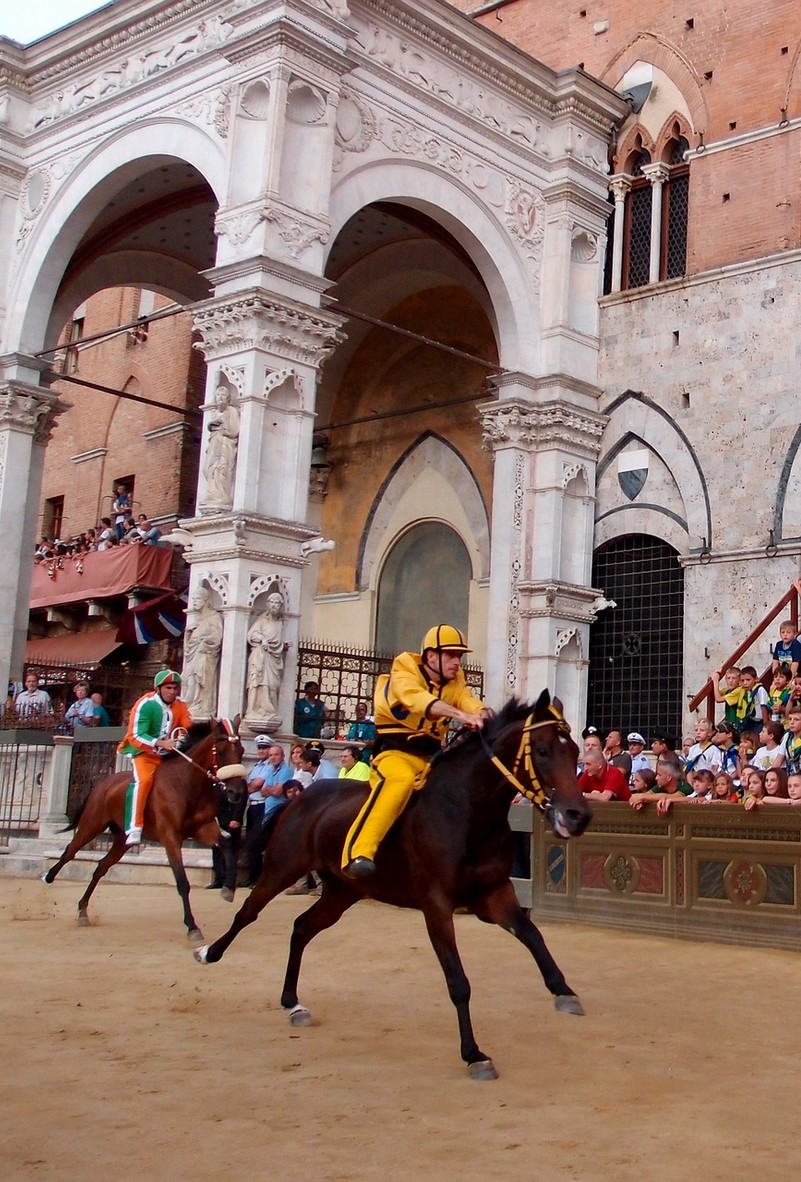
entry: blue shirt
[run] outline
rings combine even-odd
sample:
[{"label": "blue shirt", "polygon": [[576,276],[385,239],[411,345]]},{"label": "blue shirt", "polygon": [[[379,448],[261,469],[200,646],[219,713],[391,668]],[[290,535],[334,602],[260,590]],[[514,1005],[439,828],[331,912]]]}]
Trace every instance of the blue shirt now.
[{"label": "blue shirt", "polygon": [[801,662],[801,643],[797,638],[786,644],[781,639],[776,645],[773,651],[773,658],[781,664],[790,664],[794,662]]},{"label": "blue shirt", "polygon": [[[273,787],[278,784],[283,784],[292,778],[292,771],[284,761],[276,769],[266,758],[255,764],[247,777],[248,784],[255,780],[263,780],[266,786]],[[272,802],[280,800],[280,797],[264,797],[260,787],[257,791],[251,791],[248,798],[248,805],[265,804],[265,817],[275,806]]]}]

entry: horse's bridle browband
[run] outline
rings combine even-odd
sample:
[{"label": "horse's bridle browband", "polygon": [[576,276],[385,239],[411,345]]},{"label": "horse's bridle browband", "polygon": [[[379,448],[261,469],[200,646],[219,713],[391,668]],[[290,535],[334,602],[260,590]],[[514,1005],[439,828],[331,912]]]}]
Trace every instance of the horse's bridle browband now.
[{"label": "horse's bridle browband", "polygon": [[[559,710],[551,704],[548,709],[551,718],[535,723],[533,712],[528,716],[522,729],[520,743],[511,772],[495,754],[487,742],[482,729],[479,733],[486,754],[515,790],[544,812],[550,804],[550,798],[543,788],[535,768],[531,748],[531,735],[533,731],[548,726],[556,726],[557,730],[564,734],[570,734],[570,727]],[[518,777],[522,766],[531,788],[525,787]]]}]

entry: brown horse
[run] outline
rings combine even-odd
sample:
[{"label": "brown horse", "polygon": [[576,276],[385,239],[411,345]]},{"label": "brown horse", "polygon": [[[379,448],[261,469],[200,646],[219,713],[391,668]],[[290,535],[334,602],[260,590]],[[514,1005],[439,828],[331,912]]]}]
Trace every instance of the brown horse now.
[{"label": "brown horse", "polygon": [[[243,748],[238,735],[239,716],[231,722],[215,720],[193,724],[181,744],[181,750],[166,754],[159,768],[145,809],[143,839],[159,842],[165,849],[182,902],[188,938],[193,944],[202,941],[203,936],[194,919],[189,902],[190,886],[182,860],[181,843],[190,838],[210,846],[223,845],[224,838],[216,818],[217,806],[215,784],[223,780],[228,793],[246,792],[245,769],[241,763]],[[62,867],[75,858],[77,853],[105,830],[111,830],[113,840],[110,849],[97,865],[89,884],[78,904],[78,924],[88,924],[87,905],[98,883],[126,852],[124,818],[126,794],[131,779],[130,772],[107,775],[95,784],[75,821],[76,827],[74,836],[57,862],[42,878],[47,883],[52,883]]]},{"label": "brown horse", "polygon": [[316,868],[323,882],[322,897],[295,921],[281,1001],[293,1025],[309,1025],[312,1017],[298,1001],[297,987],[303,951],[314,936],[333,925],[361,897],[421,910],[457,1013],[462,1055],[474,1080],[498,1078],[491,1059],[480,1050],[474,1038],[469,1011],[470,987],[458,954],[452,914],[457,907],[469,908],[483,921],[496,924],[513,934],[532,954],[559,1011],[582,1015],[583,1008],[552,958],[538,929],[519,905],[509,876],[514,848],[507,816],[512,799],[520,791],[543,810],[555,833],[564,838],[581,834],[593,816],[576,780],[578,749],[560,712],[545,690],[533,707],[512,699],[482,732],[469,732],[433,761],[428,780],[387,835],[377,853],[375,876],[355,882],[345,876],[340,867],[344,839],[363,800],[366,786],[350,781],[319,781],[283,809],[268,843],[261,877],[225,935],[194,953],[201,963],[217,963],[238,933],[255,920],[268,901],[308,871]]}]

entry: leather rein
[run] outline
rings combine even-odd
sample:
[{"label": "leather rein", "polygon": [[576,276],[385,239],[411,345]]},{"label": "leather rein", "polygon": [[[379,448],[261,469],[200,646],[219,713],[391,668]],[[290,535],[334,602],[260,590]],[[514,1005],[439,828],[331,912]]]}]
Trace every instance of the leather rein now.
[{"label": "leather rein", "polygon": [[[570,727],[559,710],[551,704],[548,709],[551,718],[535,723],[533,711],[526,719],[521,734],[518,750],[511,770],[496,756],[486,739],[482,729],[479,733],[485,753],[495,766],[515,789],[519,793],[544,812],[550,805],[550,798],[544,789],[535,768],[532,752],[531,734],[541,728],[555,726],[560,733],[570,735]],[[526,787],[519,778],[521,771],[529,781],[530,787]]]}]

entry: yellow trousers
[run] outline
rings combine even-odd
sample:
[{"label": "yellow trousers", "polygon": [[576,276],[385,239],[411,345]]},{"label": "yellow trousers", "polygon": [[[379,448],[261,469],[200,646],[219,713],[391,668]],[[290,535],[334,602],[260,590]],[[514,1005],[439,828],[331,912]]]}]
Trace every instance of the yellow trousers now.
[{"label": "yellow trousers", "polygon": [[408,752],[387,749],[376,756],[371,766],[369,795],[347,835],[342,860],[343,870],[354,858],[363,857],[373,860],[380,842],[407,805],[413,792],[424,785],[429,767],[427,760]]}]

